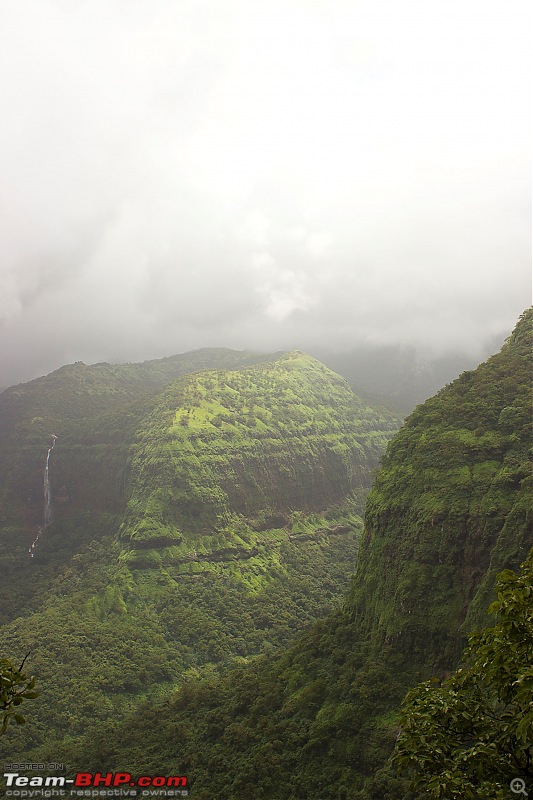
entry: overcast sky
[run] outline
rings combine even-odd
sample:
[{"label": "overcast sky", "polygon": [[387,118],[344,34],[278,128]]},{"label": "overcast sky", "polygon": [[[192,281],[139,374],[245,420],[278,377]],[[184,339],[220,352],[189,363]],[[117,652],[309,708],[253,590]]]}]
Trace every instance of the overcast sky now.
[{"label": "overcast sky", "polygon": [[0,0],[0,386],[32,378],[72,361],[144,360],[204,346],[270,349],[324,345],[348,349],[360,342],[403,343],[442,352],[463,347],[474,353],[487,339],[510,330],[531,299],[531,176],[530,17],[525,0],[109,0]]}]

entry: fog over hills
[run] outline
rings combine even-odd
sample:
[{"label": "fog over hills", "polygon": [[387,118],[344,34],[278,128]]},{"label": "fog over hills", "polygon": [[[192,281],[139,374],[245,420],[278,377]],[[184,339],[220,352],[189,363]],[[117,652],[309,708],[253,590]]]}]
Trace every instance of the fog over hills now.
[{"label": "fog over hills", "polygon": [[461,353],[473,364],[483,359],[530,301],[530,226],[529,4],[521,0],[506,3],[453,0],[439,7],[416,0],[370,2],[275,0],[170,3],[166,2],[24,0],[1,4],[0,89],[2,100],[0,191],[0,387],[25,381],[76,361],[138,362],[202,347],[344,353],[373,348],[415,348],[417,361]]}]

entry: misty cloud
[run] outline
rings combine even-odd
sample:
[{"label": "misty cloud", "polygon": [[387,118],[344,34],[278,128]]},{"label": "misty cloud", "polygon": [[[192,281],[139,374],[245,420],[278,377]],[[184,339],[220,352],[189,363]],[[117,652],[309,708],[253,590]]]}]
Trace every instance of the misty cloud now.
[{"label": "misty cloud", "polygon": [[528,4],[452,0],[441,7],[415,0],[365,2],[205,0],[199,3],[34,0],[0,1],[0,91],[4,119],[0,131],[0,385],[33,377],[73,360],[141,360],[208,345],[266,349],[325,346],[350,349],[359,341],[474,352],[488,339],[509,329],[530,301],[530,123],[528,113]]}]

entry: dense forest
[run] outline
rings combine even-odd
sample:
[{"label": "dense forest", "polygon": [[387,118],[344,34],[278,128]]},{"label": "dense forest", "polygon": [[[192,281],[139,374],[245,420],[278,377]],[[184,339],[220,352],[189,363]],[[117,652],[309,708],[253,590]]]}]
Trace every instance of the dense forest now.
[{"label": "dense forest", "polygon": [[[478,735],[481,741],[467,780],[453,760],[421,765],[416,752],[416,713],[432,737],[435,700],[424,705],[415,691],[400,713],[401,698],[420,681],[435,679],[444,699],[473,678],[509,716],[529,695],[508,696],[498,687],[496,670],[479,673],[482,653],[516,652],[515,683],[526,681],[533,643],[531,566],[520,569],[532,546],[530,437],[533,310],[527,311],[500,352],[417,408],[384,449],[400,421],[391,414],[367,407],[336,374],[302,353],[285,354],[247,368],[196,372],[110,410],[105,404],[77,430],[73,417],[58,436],[56,469],[65,501],[27,570],[37,577],[30,615],[15,587],[5,589],[8,612],[1,636],[9,653],[32,652],[31,670],[37,674],[42,696],[28,704],[27,725],[11,726],[2,746],[12,755],[67,762],[72,769],[188,775],[193,798],[300,800],[318,796],[332,800],[505,797],[511,779],[529,774],[533,722],[529,716],[518,731],[505,730],[508,749],[483,776],[480,755],[493,747],[485,727],[456,736],[459,754]],[[6,490],[3,543],[15,540],[28,513],[22,496],[38,470],[27,467],[37,436],[28,433],[18,475]],[[363,532],[355,569],[364,498],[382,454],[381,465],[366,501]],[[486,614],[500,574],[497,623]],[[392,751],[398,739],[406,769],[400,772]],[[87,489],[81,483],[92,467],[100,473]],[[464,699],[471,720],[483,704]],[[470,650],[462,657],[470,633],[485,626],[487,632],[470,640]],[[5,567],[13,566],[16,551],[6,548]],[[512,631],[519,628],[523,649],[513,646]],[[464,657],[464,673],[454,672]]]},{"label": "dense forest", "polygon": [[[217,674],[230,666],[289,644],[301,629],[325,615],[346,595],[361,532],[364,501],[385,445],[401,422],[396,416],[364,405],[342,378],[299,351],[254,361],[254,355],[212,351],[200,357],[121,367],[75,365],[7,393],[5,436],[2,533],[2,640],[7,653],[32,653],[29,663],[39,678],[40,699],[25,727],[14,727],[0,744],[5,753],[29,754],[45,743],[58,751],[110,718],[123,719],[142,699],[154,703],[182,684]],[[35,540],[35,530],[43,516],[43,468],[48,453],[53,522]],[[177,368],[187,373],[172,381]],[[204,369],[218,360],[220,369]]]}]

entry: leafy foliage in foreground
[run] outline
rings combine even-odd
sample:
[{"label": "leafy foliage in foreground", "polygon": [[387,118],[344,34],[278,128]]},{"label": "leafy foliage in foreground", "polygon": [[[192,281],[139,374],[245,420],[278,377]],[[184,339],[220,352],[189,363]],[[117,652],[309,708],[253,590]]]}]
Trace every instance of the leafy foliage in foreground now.
[{"label": "leafy foliage in foreground", "polygon": [[414,788],[424,791],[422,796],[450,800],[484,800],[488,798],[508,798],[510,781],[519,777],[530,787],[533,780],[533,550],[519,575],[508,570],[501,573],[497,582],[498,599],[488,611],[498,616],[497,625],[471,636],[464,657],[464,665],[439,685],[429,681],[411,690],[403,704],[400,722],[402,731],[397,743],[395,757],[399,765],[415,772]]},{"label": "leafy foliage in foreground", "polygon": [[12,661],[6,658],[0,658],[0,735],[5,733],[11,720],[18,724],[26,723],[25,717],[20,712],[20,706],[24,700],[33,699],[38,696],[38,692],[34,691],[35,681],[35,676],[28,677],[24,671],[25,658],[19,667],[15,666]]}]

